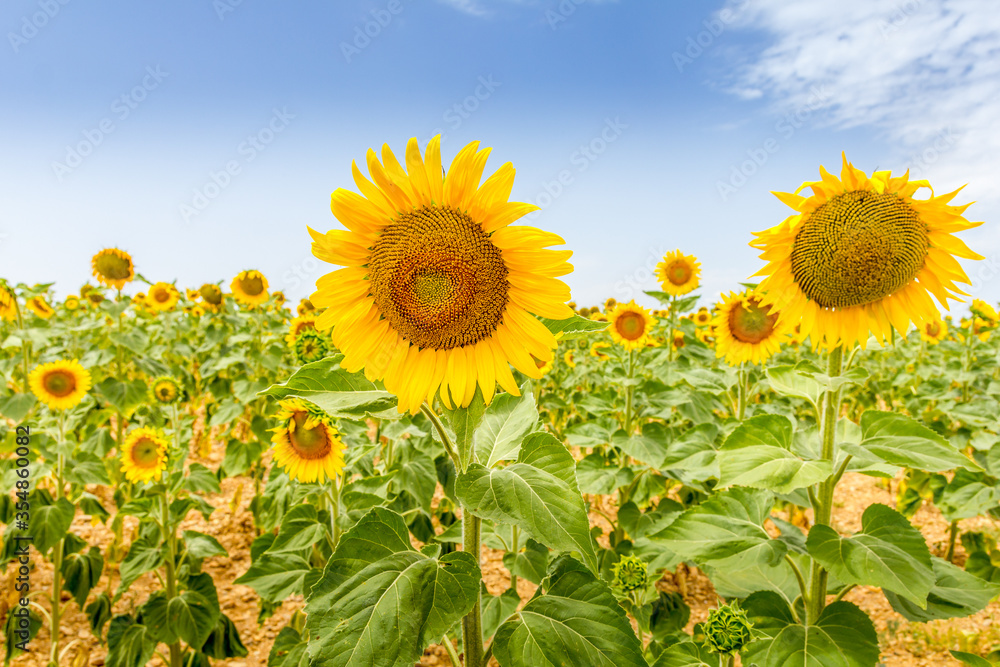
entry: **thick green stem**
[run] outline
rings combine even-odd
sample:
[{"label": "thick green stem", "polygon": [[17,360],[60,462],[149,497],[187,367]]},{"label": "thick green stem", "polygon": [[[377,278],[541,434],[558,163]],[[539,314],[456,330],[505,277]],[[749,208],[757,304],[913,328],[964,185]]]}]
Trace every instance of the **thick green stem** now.
[{"label": "thick green stem", "polygon": [[[59,628],[61,617],[61,600],[62,578],[61,568],[63,561],[64,540],[60,539],[53,548],[53,576],[50,623],[50,667],[58,667]],[[58,414],[58,450],[55,477],[55,497],[57,501],[63,497],[65,485],[64,481],[65,457],[62,451],[65,443],[65,415],[61,410]]]},{"label": "thick green stem", "polygon": [[332,541],[334,550],[339,543],[340,535],[339,519],[340,513],[340,485],[338,479],[334,478],[332,481],[332,488],[330,493],[331,513],[331,521]]},{"label": "thick green stem", "polygon": [[951,563],[952,563],[955,555],[956,540],[958,535],[959,529],[958,521],[956,520],[950,522],[948,548],[944,559]]},{"label": "thick green stem", "polygon": [[[840,405],[840,389],[828,389],[825,394],[823,415],[821,424],[822,444],[821,459],[832,463],[836,460],[835,441],[836,429]],[[812,565],[809,598],[807,612],[807,624],[815,624],[825,607],[828,578],[828,572],[814,560]],[[815,525],[829,525],[831,521],[834,489],[837,482],[836,475],[832,475],[828,480],[819,484],[815,497],[814,509]],[[829,378],[836,378],[842,373],[843,349],[839,346],[829,352],[828,367]]]},{"label": "thick green stem", "polygon": [[442,640],[442,644],[446,651],[453,666],[454,667],[462,667],[460,658],[450,638],[445,634]]},{"label": "thick green stem", "polygon": [[[626,436],[630,436],[632,432],[633,408],[634,387],[630,381],[626,388],[626,408],[624,428]],[[627,378],[631,381],[634,374],[634,363],[635,351],[630,349],[628,356],[628,367]]]},{"label": "thick green stem", "polygon": [[[168,604],[177,594],[176,583],[175,560],[176,556],[175,533],[174,528],[170,522],[169,509],[169,495],[165,493],[162,497],[162,527],[167,548],[166,561],[166,576],[165,580],[167,600]],[[169,645],[170,659],[170,667],[181,667],[182,661],[181,645],[179,641]]]},{"label": "thick green stem", "polygon": [[[512,528],[512,537],[511,552],[514,556],[516,558],[519,551],[519,531],[518,526],[514,525]],[[518,579],[517,575],[511,572],[510,581],[510,586],[516,593]]]},{"label": "thick green stem", "polygon": [[[477,590],[476,603],[471,611],[462,619],[463,642],[465,657],[465,667],[485,667],[482,622],[481,595]],[[481,520],[470,512],[468,508],[463,508],[463,550],[473,555],[478,563],[480,562]]]},{"label": "thick green stem", "polygon": [[739,372],[738,393],[737,418],[740,422],[744,420],[748,397],[748,381],[749,373],[745,368],[741,367]]},{"label": "thick green stem", "polygon": [[455,449],[440,419],[425,402],[421,407],[422,413],[432,422],[440,437],[445,450],[452,459],[455,465],[457,470],[461,470],[461,462]]}]

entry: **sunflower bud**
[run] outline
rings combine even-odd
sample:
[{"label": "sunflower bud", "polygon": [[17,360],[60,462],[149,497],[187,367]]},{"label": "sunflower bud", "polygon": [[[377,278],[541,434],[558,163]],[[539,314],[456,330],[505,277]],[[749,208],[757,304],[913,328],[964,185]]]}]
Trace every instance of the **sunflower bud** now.
[{"label": "sunflower bud", "polygon": [[622,590],[628,592],[643,588],[647,585],[647,564],[638,557],[629,555],[623,557],[618,563],[613,566],[613,585]]},{"label": "sunflower bud", "polygon": [[741,609],[736,605],[727,605],[711,611],[703,627],[707,644],[712,652],[716,653],[725,654],[738,652],[753,639],[752,634],[753,625],[748,618],[745,610]]}]

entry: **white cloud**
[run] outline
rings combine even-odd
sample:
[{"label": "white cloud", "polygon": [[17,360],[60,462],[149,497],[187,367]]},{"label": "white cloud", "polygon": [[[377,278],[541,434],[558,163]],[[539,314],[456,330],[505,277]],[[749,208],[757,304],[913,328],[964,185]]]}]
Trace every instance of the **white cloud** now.
[{"label": "white cloud", "polygon": [[481,17],[491,16],[492,12],[484,7],[476,0],[438,0],[442,3],[453,8],[462,13],[474,16]]},{"label": "white cloud", "polygon": [[768,34],[768,45],[752,54],[729,82],[731,92],[745,98],[762,94],[782,113],[808,105],[816,87],[828,92],[821,121],[835,128],[875,126],[897,154],[889,156],[894,168],[912,167],[914,175],[931,178],[945,186],[970,182],[966,195],[1000,205],[1000,195],[993,186],[1000,178],[1000,132],[996,131],[1000,110],[1000,12],[990,3],[979,0],[925,0],[806,2],[779,0],[739,0],[738,26]]}]

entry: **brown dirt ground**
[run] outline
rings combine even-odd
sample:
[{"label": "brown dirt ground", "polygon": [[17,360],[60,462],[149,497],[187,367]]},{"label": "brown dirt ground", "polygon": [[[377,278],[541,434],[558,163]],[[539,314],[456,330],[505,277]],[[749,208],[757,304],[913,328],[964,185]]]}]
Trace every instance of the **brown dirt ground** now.
[{"label": "brown dirt ground", "polygon": [[[260,627],[256,622],[258,607],[256,594],[250,588],[232,583],[250,566],[249,548],[254,535],[253,520],[248,508],[253,491],[249,481],[244,478],[224,479],[221,492],[208,500],[217,508],[208,521],[193,511],[181,527],[214,535],[229,552],[229,558],[217,557],[206,560],[204,570],[212,575],[217,585],[222,610],[233,619],[250,654],[244,658],[213,662],[221,667],[266,667],[267,657],[276,635],[303,603],[301,596],[290,598]],[[995,601],[985,610],[969,618],[913,625],[893,611],[878,589],[859,587],[845,597],[870,613],[878,630],[884,667],[939,667],[960,665],[947,654],[948,648],[982,652],[1000,644],[1000,603]],[[862,474],[847,474],[837,490],[834,524],[842,533],[859,529],[862,511],[872,503],[892,504],[896,481],[888,486]],[[106,650],[91,634],[85,614],[64,594],[65,617],[61,627],[60,645],[68,647],[61,665],[80,667],[104,665]],[[680,592],[692,609],[691,625],[704,620],[717,599],[709,581],[699,570],[682,567],[679,572],[667,573],[657,585],[663,590]],[[934,554],[944,555],[949,525],[935,508],[924,506],[913,520],[923,533]],[[501,562],[502,553],[484,547],[482,551],[484,579],[491,594],[499,594],[509,587],[509,574]],[[150,593],[161,586],[151,573],[140,578],[115,606],[114,613],[124,613],[141,605]],[[108,545],[113,535],[104,523],[93,525],[86,516],[77,516],[71,530],[92,545]],[[15,667],[45,667],[50,637],[45,627],[31,644],[32,651],[13,660]],[[33,591],[44,591],[51,587],[52,567],[34,554]],[[451,665],[446,652],[438,645],[427,649],[418,665],[427,667]],[[207,455],[194,457],[209,466],[220,464],[222,456],[221,445],[216,444]],[[962,531],[982,529],[990,525],[989,519],[977,518],[961,522]],[[517,589],[524,602],[534,593],[534,585],[522,579]],[[604,512],[613,516],[616,509],[607,497],[599,499]],[[596,513],[591,514],[592,524],[608,529],[608,522]],[[133,519],[126,524],[126,540],[133,536],[137,522]],[[96,591],[104,590],[109,586],[107,568]],[[0,580],[0,590],[10,591],[10,580]],[[233,512],[230,507],[237,493],[242,497]],[[956,560],[960,565],[965,558],[959,545]],[[158,667],[166,667],[158,657],[149,664]]]}]

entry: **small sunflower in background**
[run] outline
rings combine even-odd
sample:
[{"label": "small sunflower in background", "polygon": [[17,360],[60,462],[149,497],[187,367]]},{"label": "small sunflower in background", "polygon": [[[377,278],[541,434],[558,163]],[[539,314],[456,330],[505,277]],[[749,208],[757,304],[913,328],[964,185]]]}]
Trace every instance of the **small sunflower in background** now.
[{"label": "small sunflower in background", "polygon": [[194,318],[198,318],[204,315],[205,311],[200,305],[196,304],[189,304],[185,305],[183,309],[184,313]]},{"label": "small sunflower in background", "polygon": [[267,301],[268,297],[268,281],[263,274],[255,270],[246,270],[234,277],[231,283],[231,290],[234,298],[240,303],[249,307],[257,306]]},{"label": "small sunflower in background", "polygon": [[672,335],[671,344],[675,350],[679,350],[685,347],[686,342],[684,333],[680,330],[674,330]]},{"label": "small sunflower in background", "polygon": [[612,298],[607,298],[604,304],[604,308],[605,312],[613,310],[617,305],[616,299]]},{"label": "small sunflower in background", "polygon": [[332,351],[327,336],[314,329],[307,329],[299,334],[292,346],[293,353],[298,364],[303,365],[318,361],[330,355]]},{"label": "small sunflower in background", "polygon": [[611,357],[602,351],[603,350],[611,347],[611,344],[604,341],[597,341],[592,344],[589,349],[590,356],[597,358],[600,361],[605,361]]},{"label": "small sunflower in background", "polygon": [[[761,251],[760,257],[768,264],[755,275],[766,276],[759,286],[767,305],[773,304],[789,321],[802,321],[802,333],[811,338],[813,347],[865,346],[872,333],[883,345],[894,330],[904,337],[911,322],[918,326],[940,316],[931,294],[947,309],[949,300],[965,294],[956,284],[971,282],[955,258],[983,259],[952,234],[979,226],[982,222],[970,222],[962,216],[969,205],[950,204],[959,191],[917,200],[913,195],[921,188],[931,188],[925,180],[910,181],[908,173],[894,178],[889,171],[877,171],[870,177],[850,164],[844,154],[840,179],[820,167],[821,181],[806,182],[794,193],[773,193],[796,212],[778,225],[759,233],[750,245]],[[812,192],[808,197],[797,194],[807,186]]]},{"label": "small sunflower in background", "polygon": [[576,367],[576,364],[574,356],[574,351],[571,349],[564,352],[563,359],[567,366],[569,366],[571,369]]},{"label": "small sunflower in background", "polygon": [[613,341],[628,350],[634,350],[644,347],[657,321],[647,309],[636,304],[633,300],[626,304],[618,304],[609,312],[608,317],[610,324],[608,331]]},{"label": "small sunflower in background", "polygon": [[300,399],[288,399],[279,401],[279,412],[276,417],[278,426],[273,429],[274,462],[286,471],[290,478],[305,483],[321,483],[334,478],[344,470],[344,452],[346,447],[332,418],[317,407]]},{"label": "small sunflower in background", "polygon": [[944,319],[939,319],[924,322],[920,330],[920,335],[922,340],[930,344],[937,344],[946,338],[948,333],[948,326]]},{"label": "small sunflower in background", "polygon": [[224,296],[219,286],[211,283],[203,284],[199,289],[198,292],[203,301],[203,307],[207,310],[214,312],[218,312],[222,309],[224,301]]},{"label": "small sunflower in background", "polygon": [[90,374],[77,360],[69,361],[60,360],[39,365],[29,374],[29,387],[35,396],[52,410],[64,410],[72,408],[79,404],[92,386],[92,379]]},{"label": "small sunflower in background", "polygon": [[183,391],[177,380],[169,376],[162,376],[155,379],[150,386],[150,394],[155,402],[162,405],[170,405],[175,403],[181,398]]},{"label": "small sunflower in background", "polygon": [[157,282],[149,288],[146,298],[146,305],[155,311],[163,312],[173,310],[179,300],[179,293],[176,287],[172,284],[164,282]]},{"label": "small sunflower in background", "polygon": [[100,290],[89,284],[86,284],[81,287],[80,292],[81,298],[86,300],[89,305],[93,306],[97,306],[105,300],[104,294]]},{"label": "small sunflower in background", "polygon": [[714,347],[715,339],[711,327],[707,327],[703,328],[695,329],[695,337],[701,342],[710,348]]},{"label": "small sunflower in background", "polygon": [[285,337],[286,343],[291,347],[293,347],[298,336],[304,331],[311,329],[316,331],[316,315],[311,312],[294,317],[289,326],[289,329]]},{"label": "small sunflower in background", "polygon": [[135,278],[134,264],[132,258],[128,253],[116,248],[109,248],[100,251],[92,257],[92,269],[94,277],[103,284],[109,287],[120,291],[126,284]]},{"label": "small sunflower in background", "polygon": [[63,302],[63,306],[65,310],[72,312],[76,311],[80,309],[81,305],[79,298],[74,295],[68,295]]},{"label": "small sunflower in background", "polygon": [[547,361],[543,361],[537,358],[532,357],[542,377],[545,377],[553,368],[555,360],[554,355],[553,358]]},{"label": "small sunflower in background", "polygon": [[121,452],[122,471],[128,481],[135,483],[156,481],[166,469],[168,442],[161,432],[155,429],[147,427],[141,427],[133,430],[127,437]]},{"label": "small sunflower in background", "polygon": [[136,306],[145,307],[146,305],[146,294],[143,292],[139,292],[131,297],[131,303]]},{"label": "small sunflower in background", "polygon": [[48,303],[43,296],[36,296],[27,300],[26,304],[29,309],[42,319],[49,319],[53,315],[55,311]]},{"label": "small sunflower in background", "polygon": [[763,304],[760,296],[748,290],[741,293],[731,292],[727,295],[722,295],[722,302],[713,321],[713,332],[716,338],[716,356],[724,359],[731,366],[738,366],[744,363],[760,364],[780,351],[780,345],[787,337],[786,327],[778,311],[772,306]]},{"label": "small sunflower in background", "polygon": [[712,315],[707,307],[701,307],[697,312],[693,314],[692,319],[696,326],[701,327],[708,326],[712,320]]},{"label": "small sunflower in background", "polygon": [[315,311],[315,307],[310,300],[306,298],[302,298],[296,308],[297,315],[301,316],[307,313]]},{"label": "small sunflower in background", "polygon": [[[982,342],[986,342],[990,338],[992,330],[995,326],[994,323],[984,318],[976,316],[977,317],[963,319],[961,322],[961,328],[970,331],[972,335],[978,338]],[[964,336],[961,336],[960,340],[964,341]]]},{"label": "small sunflower in background", "polygon": [[16,295],[12,289],[4,282],[0,280],[0,319],[7,321],[12,321],[17,319],[18,308],[17,307]]},{"label": "small sunflower in background", "polygon": [[185,288],[185,295],[188,301],[197,302],[202,298],[202,296],[199,290],[189,288]]},{"label": "small sunflower in background", "polygon": [[970,310],[974,315],[995,325],[998,321],[998,315],[995,309],[989,304],[983,300],[979,299],[973,299],[970,305]]},{"label": "small sunflower in background", "polygon": [[286,297],[282,291],[276,291],[272,293],[272,298],[276,309],[280,310],[284,305],[286,301]]},{"label": "small sunflower in background", "polygon": [[673,296],[682,296],[688,294],[699,286],[700,264],[694,256],[684,255],[679,249],[665,254],[662,261],[656,266],[655,273],[662,286],[664,292]]}]

